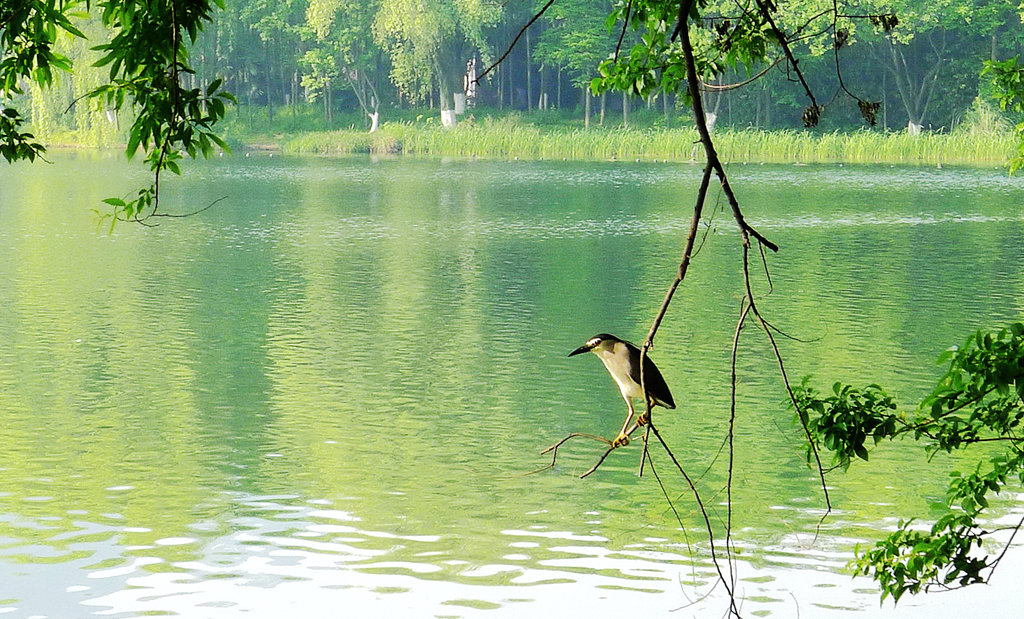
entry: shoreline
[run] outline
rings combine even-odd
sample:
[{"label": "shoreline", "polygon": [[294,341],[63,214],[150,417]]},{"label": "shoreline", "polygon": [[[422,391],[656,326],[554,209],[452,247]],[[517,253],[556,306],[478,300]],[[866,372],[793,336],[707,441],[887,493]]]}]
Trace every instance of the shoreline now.
[{"label": "shoreline", "polygon": [[[448,157],[489,160],[644,161],[694,164],[704,162],[693,128],[605,128],[588,129],[559,127],[543,128],[531,124],[500,121],[477,124],[466,122],[450,130],[428,123],[385,123],[373,134],[360,130],[306,131],[265,135],[228,131],[226,137],[233,151],[240,155],[256,153],[327,156],[371,155]],[[929,133],[913,136],[904,132],[888,133],[866,130],[824,133],[797,130],[719,129],[713,135],[722,162],[746,164],[878,164],[940,167],[947,165],[986,168],[1007,167],[1009,159],[1016,154],[1017,142],[1012,134]],[[123,150],[123,146],[98,147],[76,143],[66,135],[56,137],[46,148],[54,150]]]},{"label": "shoreline", "polygon": [[[354,154],[421,155],[492,159],[600,161],[660,161],[680,163],[703,163],[702,150],[696,147],[697,135],[694,129],[542,129],[535,126],[495,127],[468,124],[451,129],[400,124],[384,124],[375,134],[351,130],[309,132],[281,137],[273,142],[283,154],[345,155]],[[964,165],[978,167],[1003,167],[1016,152],[1016,139],[1010,134],[925,134],[914,136],[904,133],[883,133],[868,131],[817,133],[788,130],[718,130],[714,135],[720,159],[737,163],[781,163],[785,164],[848,163],[918,165]],[[267,140],[252,141],[240,140],[243,149],[248,144],[259,144],[258,150],[267,150]]]}]

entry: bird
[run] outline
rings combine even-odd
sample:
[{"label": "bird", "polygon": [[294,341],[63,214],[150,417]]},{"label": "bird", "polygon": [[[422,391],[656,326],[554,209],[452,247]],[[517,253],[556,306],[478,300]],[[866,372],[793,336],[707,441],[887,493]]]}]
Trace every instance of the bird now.
[{"label": "bird", "polygon": [[[606,333],[602,333],[589,338],[584,344],[569,353],[569,357],[588,352],[594,353],[601,361],[618,386],[621,394],[627,404],[628,412],[626,419],[616,439],[612,442],[613,447],[628,444],[629,440],[626,430],[630,422],[636,414],[633,402],[634,398],[643,400],[644,395],[641,387],[640,362],[641,353],[638,347],[631,343]],[[674,409],[675,405],[673,397],[663,376],[650,358],[644,356],[643,379],[651,407],[659,405],[668,409]],[[647,422],[645,413],[637,417],[637,422],[640,426]]]}]

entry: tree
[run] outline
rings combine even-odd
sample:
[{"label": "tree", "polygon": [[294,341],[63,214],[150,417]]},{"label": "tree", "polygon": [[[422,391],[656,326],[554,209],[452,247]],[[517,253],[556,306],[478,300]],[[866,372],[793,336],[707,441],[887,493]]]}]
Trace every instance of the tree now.
[{"label": "tree", "polygon": [[[1024,65],[1021,64],[1019,56],[1004,61],[991,60],[986,63],[983,75],[990,76],[994,96],[1003,110],[1013,112],[1019,117],[1024,114]],[[1024,121],[1015,124],[1015,132],[1018,143],[1016,156],[1011,159],[1010,166],[1011,175],[1024,166]]]},{"label": "tree", "polygon": [[377,41],[390,55],[392,66],[392,80],[412,99],[424,100],[436,87],[443,125],[450,126],[455,124],[454,95],[462,92],[466,63],[475,54],[488,55],[484,29],[497,23],[501,16],[501,4],[488,0],[383,0],[373,24],[373,32]]},{"label": "tree", "polygon": [[256,0],[240,5],[239,16],[259,38],[252,42],[253,52],[263,52],[252,58],[254,91],[262,91],[269,121],[273,119],[274,109],[274,90],[280,87],[284,79],[274,73],[283,72],[287,66],[294,66],[297,56],[291,56],[291,62],[282,62],[276,59],[289,58],[284,50],[295,50],[301,48],[299,44],[307,30],[302,20],[304,4],[301,0]]},{"label": "tree", "polygon": [[55,50],[59,31],[75,36],[85,36],[72,22],[68,15],[74,7],[71,3],[66,4],[43,0],[23,0],[3,3],[0,8],[0,100],[4,103],[0,121],[0,152],[8,162],[24,159],[33,160],[45,150],[30,133],[21,131],[26,119],[20,110],[8,103],[12,97],[23,92],[23,82],[28,81],[47,89],[53,84],[55,71],[70,71],[72,61]]},{"label": "tree", "polygon": [[[919,133],[935,113],[935,102],[941,97],[947,100],[954,98],[959,99],[958,112],[962,111],[977,94],[974,79],[983,60],[991,54],[991,45],[985,45],[1015,16],[1011,6],[1003,2],[986,0],[945,0],[931,3],[909,2],[886,3],[900,17],[897,24],[881,33],[867,48],[877,65],[885,69],[906,114],[908,132]],[[954,85],[967,82],[971,85],[971,92],[954,93]]]},{"label": "tree", "polygon": [[589,128],[590,116],[590,102],[589,85],[597,75],[597,68],[601,61],[608,57],[615,48],[616,40],[609,32],[606,15],[612,11],[611,3],[606,0],[567,0],[554,3],[543,15],[550,26],[539,35],[535,56],[543,65],[552,66],[567,72],[573,85],[580,89],[584,99],[584,125]]},{"label": "tree", "polygon": [[344,76],[363,111],[370,119],[370,133],[377,130],[380,120],[380,97],[377,90],[378,51],[374,44],[371,31],[374,18],[380,7],[378,1],[340,0],[310,0],[306,15],[307,21],[319,43],[329,45],[337,64],[337,72]]},{"label": "tree", "polygon": [[[203,24],[208,22],[213,9],[209,0],[171,0],[154,4],[143,0],[102,0],[95,3],[102,24],[112,32],[111,39],[95,47],[102,55],[97,65],[108,67],[108,81],[89,92],[90,98],[116,112],[130,105],[135,113],[126,149],[130,157],[142,148],[155,179],[149,187],[141,189],[134,199],[111,198],[105,201],[115,209],[111,216],[139,221],[158,215],[160,175],[166,170],[178,173],[183,151],[192,157],[211,154],[214,146],[228,148],[212,129],[224,116],[226,103],[234,98],[220,89],[221,81],[215,80],[204,89],[183,87],[183,77],[193,72],[188,62],[188,42],[194,43]],[[16,0],[4,3],[0,11],[0,84],[0,94],[6,100],[22,91],[22,81],[32,82],[45,89],[54,84],[54,71],[71,71],[72,62],[53,50],[59,33],[85,38],[85,34],[72,23],[70,14],[81,7],[90,8],[90,4],[72,0]],[[20,130],[25,118],[17,108],[5,104],[0,123],[0,151],[9,162],[21,159],[32,160],[44,151],[31,134]]]},{"label": "tree", "polygon": [[332,120],[332,99],[333,83],[339,74],[333,50],[327,46],[310,49],[302,56],[301,61],[306,70],[303,74],[301,84],[307,90],[309,101],[314,102],[321,98],[324,106],[324,118],[329,124]]}]

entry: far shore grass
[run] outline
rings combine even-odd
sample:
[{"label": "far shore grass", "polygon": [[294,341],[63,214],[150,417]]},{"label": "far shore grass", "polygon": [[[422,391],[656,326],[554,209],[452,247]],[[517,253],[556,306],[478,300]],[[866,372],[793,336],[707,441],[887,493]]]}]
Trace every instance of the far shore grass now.
[{"label": "far shore grass", "polygon": [[[380,154],[462,158],[539,160],[701,162],[704,158],[696,130],[687,126],[590,126],[560,122],[532,122],[533,118],[513,114],[461,121],[455,128],[444,128],[427,116],[385,123],[373,134],[358,126],[362,119],[356,115],[346,130],[319,130],[305,117],[292,124],[279,121],[275,123],[243,122],[237,116],[223,128],[223,135],[234,150],[272,150],[290,154],[333,156],[357,154]],[[1018,150],[1012,130],[972,130],[961,128],[952,132],[911,135],[904,131],[852,130],[735,129],[718,127],[712,135],[723,163],[772,163],[791,164],[848,163],[937,166],[956,165],[992,168],[1005,167]],[[115,137],[111,143],[97,143],[96,136],[67,132],[42,136],[50,146],[124,148]]]},{"label": "far shore grass", "polygon": [[[626,160],[688,162],[704,160],[696,131],[691,128],[583,128],[544,127],[507,120],[496,120],[477,124],[464,122],[452,129],[424,123],[385,123],[375,134],[357,129],[309,132],[258,140],[259,146],[278,148],[286,153],[327,155],[364,154],[397,154],[492,159],[618,161]],[[793,130],[719,129],[712,134],[721,159],[726,162],[769,163],[866,163],[940,166],[944,164],[1002,167],[1015,152],[1015,141],[1011,133],[926,133],[914,136],[904,132],[884,132],[868,130],[825,133]],[[240,144],[252,146],[256,143],[243,138]]]}]

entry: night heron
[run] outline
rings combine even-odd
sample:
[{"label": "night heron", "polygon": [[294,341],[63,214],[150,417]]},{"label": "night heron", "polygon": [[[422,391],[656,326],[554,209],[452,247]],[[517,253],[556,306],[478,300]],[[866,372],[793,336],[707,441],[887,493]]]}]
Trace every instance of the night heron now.
[{"label": "night heron", "polygon": [[[609,334],[599,334],[592,337],[583,345],[569,353],[569,357],[591,351],[602,361],[609,373],[618,385],[620,392],[628,407],[628,415],[613,445],[617,446],[629,443],[626,428],[636,414],[633,403],[634,398],[643,400],[640,371],[640,350],[633,344]],[[663,376],[649,357],[644,357],[643,378],[651,406],[659,405],[669,409],[675,409],[674,400]],[[636,420],[641,425],[647,421],[642,413]]]}]

